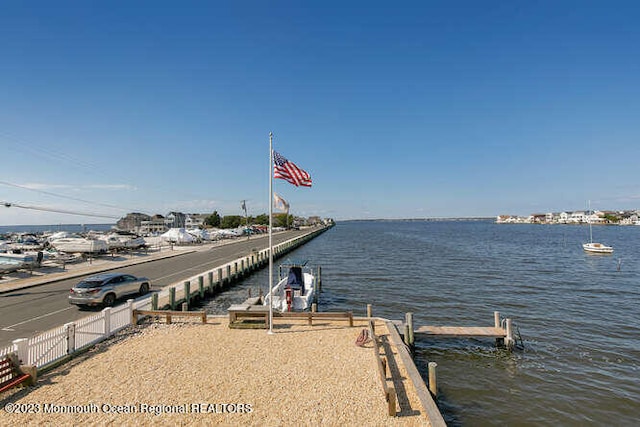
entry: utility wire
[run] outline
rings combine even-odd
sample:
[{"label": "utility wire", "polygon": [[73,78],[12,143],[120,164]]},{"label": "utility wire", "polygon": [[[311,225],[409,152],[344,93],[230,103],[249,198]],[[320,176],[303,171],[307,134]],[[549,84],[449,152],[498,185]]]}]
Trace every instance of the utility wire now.
[{"label": "utility wire", "polygon": [[7,182],[3,181],[0,181],[0,184],[13,187],[27,190],[32,191],[39,193],[53,196],[70,200],[78,201],[84,203],[106,207],[116,209],[123,211],[127,211],[127,210],[117,206],[102,203],[94,202],[68,196],[58,194],[42,190],[36,189]]},{"label": "utility wire", "polygon": [[[90,175],[94,177],[96,173],[105,177],[111,178],[112,176],[104,172],[103,168],[85,160],[81,160],[58,150],[54,150],[31,141],[0,131],[0,139],[5,139],[11,144],[13,149],[31,156],[36,156],[44,159],[50,162],[52,158],[69,164],[76,169],[83,169],[83,172],[92,174]],[[166,197],[167,188],[151,187],[146,187],[151,191],[162,196]],[[182,195],[197,199],[202,196],[189,193],[184,186],[179,189]],[[129,209],[132,212],[145,210],[139,209]],[[121,210],[127,211],[126,208]]]},{"label": "utility wire", "polygon": [[59,213],[81,216],[95,217],[99,218],[116,219],[116,220],[121,219],[118,217],[88,213],[76,212],[58,209],[47,208],[43,207],[31,206],[23,205],[5,201],[0,201],[0,205],[1,204],[8,208],[14,207],[19,208],[40,211]]}]

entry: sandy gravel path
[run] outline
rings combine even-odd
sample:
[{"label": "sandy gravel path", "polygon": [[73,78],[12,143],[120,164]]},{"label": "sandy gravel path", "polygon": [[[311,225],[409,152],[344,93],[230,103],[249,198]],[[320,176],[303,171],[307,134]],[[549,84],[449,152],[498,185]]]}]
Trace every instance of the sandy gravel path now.
[{"label": "sandy gravel path", "polygon": [[[364,349],[353,344],[364,323],[351,329],[342,323],[325,322],[311,327],[301,324],[275,324],[275,334],[269,336],[265,330],[237,330],[228,328],[226,318],[217,317],[204,324],[154,324],[144,327],[131,328],[109,343],[103,343],[88,353],[42,376],[36,387],[0,397],[0,425],[15,425],[173,425],[344,426],[427,425],[411,383],[403,383],[398,417],[389,418],[371,345]],[[384,325],[379,322],[376,331],[384,334]],[[18,408],[31,413],[15,413]]]}]

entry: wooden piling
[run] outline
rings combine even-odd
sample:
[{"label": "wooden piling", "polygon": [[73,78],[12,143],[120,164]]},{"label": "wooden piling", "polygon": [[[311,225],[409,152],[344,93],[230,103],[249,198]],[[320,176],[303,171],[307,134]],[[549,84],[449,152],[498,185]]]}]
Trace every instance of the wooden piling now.
[{"label": "wooden piling", "polygon": [[436,376],[437,363],[435,362],[429,362],[428,365],[428,377],[429,389],[433,397],[436,398],[437,396],[437,374]]},{"label": "wooden piling", "polygon": [[404,339],[403,337],[404,342],[408,347],[410,346],[409,337],[410,333],[409,332],[409,326],[406,322],[404,325]]},{"label": "wooden piling", "polygon": [[413,346],[414,344],[414,336],[413,317],[413,313],[409,312],[408,311],[405,315],[405,321],[408,327],[407,332],[408,330],[408,345]]},{"label": "wooden piling", "polygon": [[169,287],[169,303],[171,310],[175,310],[176,304],[176,292],[175,287],[171,287],[170,289]]},{"label": "wooden piling", "polygon": [[317,311],[317,303],[312,303],[311,309],[312,313],[316,313]]},{"label": "wooden piling", "polygon": [[[494,327],[497,328],[501,328],[501,325],[500,314],[498,311],[494,311]],[[505,345],[504,338],[496,338],[495,342],[497,347],[502,347]]]},{"label": "wooden piling", "polygon": [[157,293],[153,293],[151,297],[152,310],[158,310],[158,295]]},{"label": "wooden piling", "polygon": [[191,301],[190,286],[190,281],[185,281],[184,284],[184,295],[185,301],[189,306]]},{"label": "wooden piling", "polygon": [[513,349],[515,342],[513,334],[512,324],[512,320],[510,319],[506,319],[506,345],[509,350]]}]

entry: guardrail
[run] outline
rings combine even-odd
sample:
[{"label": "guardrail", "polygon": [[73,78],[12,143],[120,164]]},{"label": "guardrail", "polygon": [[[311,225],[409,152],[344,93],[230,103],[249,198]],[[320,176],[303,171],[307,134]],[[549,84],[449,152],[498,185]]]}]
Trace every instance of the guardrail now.
[{"label": "guardrail", "polygon": [[[190,303],[192,298],[196,296],[204,297],[205,291],[205,275],[207,279],[207,286],[212,293],[218,290],[267,263],[269,258],[269,249],[255,250],[250,255],[235,260],[216,268],[190,278],[182,284],[174,284],[140,301],[128,300],[126,304],[111,308],[105,308],[101,312],[50,330],[29,338],[15,339],[11,345],[0,349],[0,358],[12,352],[17,354],[21,364],[45,369],[111,336],[120,330],[133,324],[134,310],[157,310],[159,305],[173,309],[182,302]],[[311,233],[288,240],[273,247],[274,259],[283,255],[328,229],[324,227]],[[192,293],[190,284],[194,282],[198,284]]]}]

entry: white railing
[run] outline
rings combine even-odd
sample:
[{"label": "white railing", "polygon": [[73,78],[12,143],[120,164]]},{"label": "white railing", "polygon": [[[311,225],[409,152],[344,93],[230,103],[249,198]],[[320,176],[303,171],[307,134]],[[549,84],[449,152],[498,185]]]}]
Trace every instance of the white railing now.
[{"label": "white railing", "polygon": [[[14,341],[14,345],[18,341],[16,351],[20,360],[27,365],[41,366],[51,361],[56,360],[62,355],[67,354],[68,343],[67,339],[68,335],[65,326],[61,326],[23,341],[19,340]],[[26,352],[26,358],[23,356]]]},{"label": "white railing", "polygon": [[100,341],[100,340],[109,335],[109,321],[106,319],[110,318],[111,308],[105,308],[101,313],[80,319],[74,323],[67,323],[66,325],[70,330],[73,329],[74,345],[70,347],[70,351],[82,348]]},{"label": "white railing", "polygon": [[[34,366],[41,368],[94,344],[104,340],[118,331],[132,324],[133,310],[138,309],[142,310],[152,308],[151,297],[138,301],[128,300],[126,304],[111,308],[105,308],[101,312],[39,334],[28,339],[22,338],[14,340],[12,345],[0,349],[0,358],[9,353],[16,353],[21,364]],[[206,285],[208,276],[212,278],[216,276],[217,282],[228,280],[253,268],[263,262],[268,256],[268,249],[264,249],[248,256],[240,258],[196,276],[189,278],[188,282],[199,286],[200,276]],[[279,244],[273,247],[274,257],[279,256],[314,234],[314,233],[298,237]],[[159,298],[169,298],[170,288],[175,288],[176,299],[185,299],[183,281],[166,287],[157,294]],[[194,286],[190,290],[191,296],[200,290]]]}]

